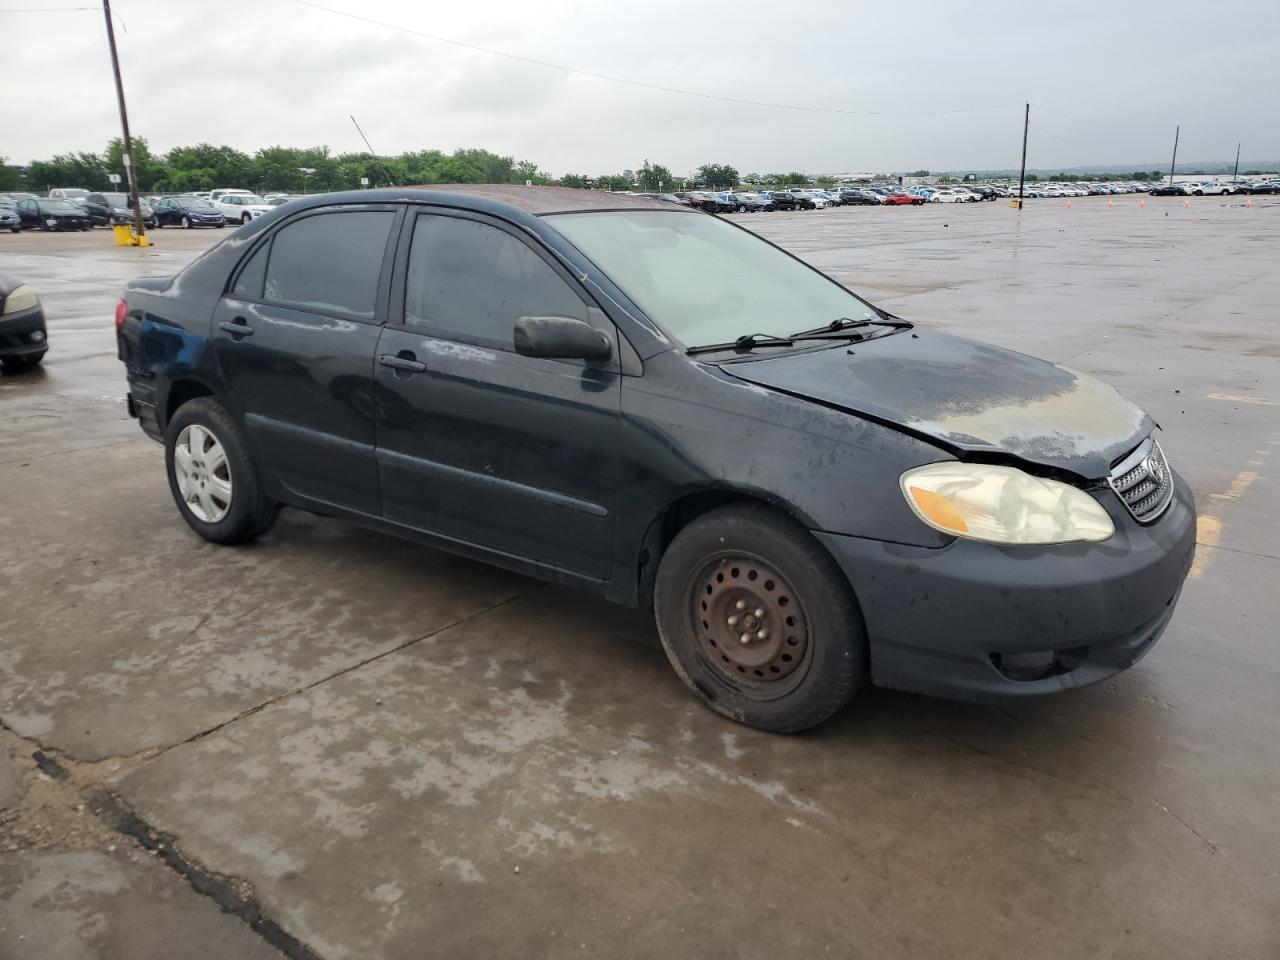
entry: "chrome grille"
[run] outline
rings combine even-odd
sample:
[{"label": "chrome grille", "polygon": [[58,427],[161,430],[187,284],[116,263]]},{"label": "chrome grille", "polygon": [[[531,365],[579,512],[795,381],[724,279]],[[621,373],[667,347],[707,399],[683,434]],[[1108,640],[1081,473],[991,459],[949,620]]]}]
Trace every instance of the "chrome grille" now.
[{"label": "chrome grille", "polygon": [[1152,436],[1115,466],[1108,480],[1109,484],[1137,520],[1142,523],[1150,523],[1159,517],[1171,503],[1174,487],[1172,475],[1160,445]]}]

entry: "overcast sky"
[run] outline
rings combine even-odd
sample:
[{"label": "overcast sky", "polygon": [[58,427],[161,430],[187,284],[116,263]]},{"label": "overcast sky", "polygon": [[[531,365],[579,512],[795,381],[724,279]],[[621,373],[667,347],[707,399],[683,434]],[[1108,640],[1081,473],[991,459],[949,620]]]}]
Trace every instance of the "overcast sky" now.
[{"label": "overcast sky", "polygon": [[[251,151],[269,145],[328,145],[335,153],[364,149],[348,116],[354,114],[378,152],[473,146],[534,161],[553,174],[613,172],[651,159],[684,174],[704,162],[729,162],[743,171],[849,172],[1017,166],[1024,99],[1033,102],[1029,167],[1168,161],[1175,124],[1183,125],[1179,156],[1188,160],[1229,159],[1242,139],[1244,159],[1280,160],[1280,1],[1244,0],[1219,9],[1177,0],[1159,5],[1082,2],[1066,6],[993,0],[974,12],[947,0],[858,5],[830,0],[792,2],[500,0],[443,3],[418,0],[320,0],[328,7],[508,53],[635,81],[737,99],[847,111],[843,113],[780,109],[674,94],[521,62],[346,18],[287,0],[113,0],[126,29],[116,29],[133,130],[158,150],[207,140]],[[88,12],[5,13],[14,8],[89,6],[94,0],[0,0],[0,36],[5,55],[0,95],[0,154],[20,163],[71,150],[100,150],[119,129],[101,14]]]}]

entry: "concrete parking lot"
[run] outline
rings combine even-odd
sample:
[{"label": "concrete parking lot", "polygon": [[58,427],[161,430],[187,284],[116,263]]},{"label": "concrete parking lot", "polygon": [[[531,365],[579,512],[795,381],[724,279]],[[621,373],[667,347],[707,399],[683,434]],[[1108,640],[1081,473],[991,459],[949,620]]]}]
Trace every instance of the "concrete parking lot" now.
[{"label": "concrete parking lot", "polygon": [[112,328],[113,303],[128,277],[173,271],[228,232],[161,230],[152,249],[115,248],[110,233],[0,236],[0,268],[36,286],[48,310],[51,349],[42,370],[0,376],[0,957],[13,958],[503,957],[1266,958],[1280,956],[1280,369],[1280,199],[1132,198],[1029,202],[1021,215],[1004,204],[842,209],[736,217],[906,319],[1039,355],[1109,381],[1154,416],[1170,459],[1194,488],[1200,512],[1198,557],[1170,630],[1142,664],[1100,687],[996,709],[873,690],[833,722],[800,737],[768,736],[726,722],[695,704],[676,680],[645,616],[340,522],[287,511],[269,535],[247,548],[203,543],[181,522],[166,487],[162,451],[127,418]]}]

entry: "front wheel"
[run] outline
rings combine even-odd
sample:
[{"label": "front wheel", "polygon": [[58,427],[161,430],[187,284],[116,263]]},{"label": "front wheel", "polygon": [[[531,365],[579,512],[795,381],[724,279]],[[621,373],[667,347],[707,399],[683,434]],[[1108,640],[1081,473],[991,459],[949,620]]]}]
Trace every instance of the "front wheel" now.
[{"label": "front wheel", "polygon": [[204,539],[221,544],[235,544],[251,540],[267,530],[274,520],[278,508],[262,492],[247,440],[241,428],[218,401],[210,397],[201,397],[182,405],[168,424],[165,435],[165,459],[171,493],[184,520]]},{"label": "front wheel", "polygon": [[242,215],[240,222],[242,226],[248,224],[251,219],[250,215],[246,213],[247,214]]},{"label": "front wheel", "polygon": [[865,630],[851,587],[831,557],[805,529],[786,516],[764,505],[731,505],[706,512],[679,532],[661,559],[655,585],[654,612],[663,646],[675,671],[700,700],[720,714],[758,729],[781,733],[797,732],[821,723],[845,706],[865,683],[868,661]]},{"label": "front wheel", "polygon": [[193,229],[193,224],[189,216],[183,215],[181,222],[182,227],[186,229]]}]

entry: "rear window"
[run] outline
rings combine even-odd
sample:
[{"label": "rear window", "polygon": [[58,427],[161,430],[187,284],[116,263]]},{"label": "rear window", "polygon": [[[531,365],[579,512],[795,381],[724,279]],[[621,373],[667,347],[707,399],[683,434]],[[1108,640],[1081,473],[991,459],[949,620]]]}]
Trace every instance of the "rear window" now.
[{"label": "rear window", "polygon": [[352,211],[313,215],[287,225],[274,236],[266,268],[263,298],[266,302],[369,320],[374,318],[377,287],[394,213],[387,211]]}]

